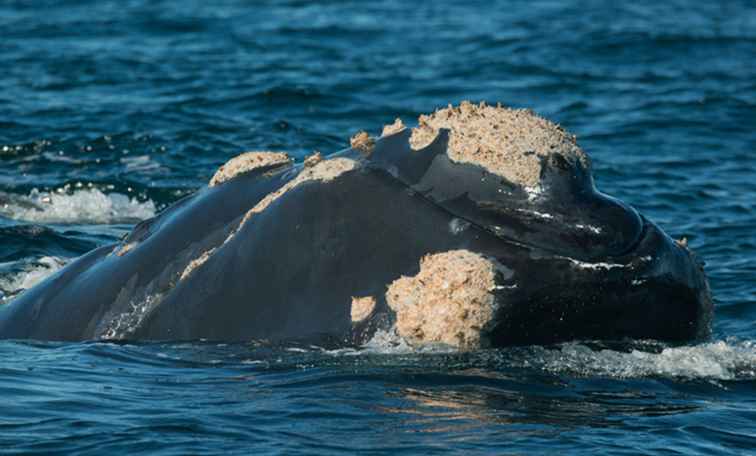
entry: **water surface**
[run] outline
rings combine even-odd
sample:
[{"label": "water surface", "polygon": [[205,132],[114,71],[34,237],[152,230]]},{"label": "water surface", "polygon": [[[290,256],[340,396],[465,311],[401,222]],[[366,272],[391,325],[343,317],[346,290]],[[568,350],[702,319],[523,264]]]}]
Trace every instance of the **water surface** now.
[{"label": "water surface", "polygon": [[677,238],[684,237],[705,262],[717,305],[712,340],[676,348],[650,342],[606,344],[585,341],[550,347],[527,347],[460,354],[439,349],[413,352],[390,336],[355,349],[250,343],[147,344],[0,342],[0,453],[155,454],[323,454],[364,452],[400,454],[476,453],[481,454],[593,453],[748,454],[756,445],[756,291],[753,280],[756,270],[756,9],[751,2],[643,2],[613,7],[600,2],[430,2],[410,8],[400,1],[248,2],[86,1],[3,2],[0,8],[0,299],[4,303],[87,250],[118,240],[138,222],[202,186],[225,160],[245,150],[285,150],[300,159],[314,150],[329,153],[346,147],[350,135],[363,128],[374,133],[400,115],[408,124],[421,113],[466,99],[531,108],[574,132],[593,159],[598,188],[632,204]]}]

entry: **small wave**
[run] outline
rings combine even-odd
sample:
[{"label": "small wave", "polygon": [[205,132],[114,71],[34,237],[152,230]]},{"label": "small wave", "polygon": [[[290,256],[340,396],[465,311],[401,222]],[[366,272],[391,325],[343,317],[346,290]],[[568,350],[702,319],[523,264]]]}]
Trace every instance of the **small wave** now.
[{"label": "small wave", "polygon": [[0,303],[7,300],[32,287],[44,279],[58,271],[67,264],[68,259],[52,256],[46,256],[24,266],[20,272],[9,274],[5,276],[0,276]]},{"label": "small wave", "polygon": [[446,344],[438,343],[425,344],[421,346],[412,346],[403,338],[398,334],[394,326],[388,330],[378,330],[369,341],[365,343],[357,353],[372,354],[399,354],[422,353],[440,354],[443,353],[453,353],[458,350],[454,347]]},{"label": "small wave", "polygon": [[[594,377],[605,377],[621,379],[657,377],[685,379],[736,380],[756,380],[756,341],[740,341],[728,340],[681,347],[666,347],[656,342],[648,342],[649,346],[658,349],[651,351],[636,349],[622,351],[607,349],[597,349],[581,342],[564,343],[554,347],[535,346],[462,353],[472,365],[480,363],[498,368],[535,368],[555,374]],[[441,344],[414,347],[401,338],[393,328],[387,331],[380,330],[364,345],[357,349],[325,350],[330,355],[374,355],[448,354],[456,352],[455,348]]]},{"label": "small wave", "polygon": [[95,188],[77,190],[70,193],[61,191],[57,192],[48,192],[32,190],[28,196],[6,196],[0,208],[0,214],[13,219],[41,223],[132,223],[154,216],[156,211],[155,204],[150,200],[143,202],[119,193],[112,193],[106,194]]},{"label": "small wave", "polygon": [[731,342],[725,341],[717,341],[693,346],[675,347],[668,347],[657,353],[633,350],[628,353],[611,350],[596,350],[578,343],[564,344],[559,350],[549,351],[543,349],[540,354],[544,369],[556,373],[560,373],[618,378],[666,377],[692,379],[735,380],[748,380],[756,378],[756,344],[752,341]]}]

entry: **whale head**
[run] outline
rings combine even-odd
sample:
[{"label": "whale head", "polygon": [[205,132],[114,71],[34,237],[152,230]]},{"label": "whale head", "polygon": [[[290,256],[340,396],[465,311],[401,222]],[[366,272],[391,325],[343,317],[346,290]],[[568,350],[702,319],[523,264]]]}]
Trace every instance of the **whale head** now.
[{"label": "whale head", "polygon": [[466,103],[421,116],[415,129],[395,121],[376,139],[365,133],[355,135],[349,148],[326,157],[318,153],[297,164],[282,152],[249,152],[232,159],[216,172],[209,185],[137,225],[123,241],[93,250],[0,309],[0,337],[65,340],[104,339],[174,340],[329,339],[358,345],[382,331],[393,331],[413,345],[441,343],[466,349],[528,344],[545,344],[578,339],[654,339],[680,342],[708,336],[713,306],[701,264],[684,243],[671,240],[658,226],[626,204],[596,190],[589,159],[572,134],[529,111]]},{"label": "whale head", "polygon": [[[577,339],[653,339],[678,342],[707,337],[710,331],[713,304],[702,264],[684,242],[675,241],[634,208],[595,189],[590,160],[571,133],[531,112],[463,102],[420,117],[417,128],[405,128],[400,120],[387,127],[368,158],[370,166],[384,170],[430,202],[448,212],[456,228],[475,229],[479,241],[452,255],[431,255],[422,259],[416,275],[406,276],[389,288],[389,307],[396,313],[400,335],[421,344],[430,341],[464,345],[502,345],[562,342]],[[484,308],[485,318],[468,319],[464,317],[479,312]],[[457,273],[468,268],[470,277]],[[438,289],[445,286],[453,288],[448,292]],[[465,297],[455,301],[454,294]]]}]

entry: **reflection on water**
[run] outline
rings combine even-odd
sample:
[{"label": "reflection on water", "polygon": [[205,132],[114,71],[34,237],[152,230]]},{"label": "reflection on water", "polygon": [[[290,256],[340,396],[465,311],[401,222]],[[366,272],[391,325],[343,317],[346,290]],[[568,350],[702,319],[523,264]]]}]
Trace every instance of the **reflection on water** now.
[{"label": "reflection on water", "polygon": [[[466,429],[492,424],[505,425],[499,432],[522,433],[521,428],[508,425],[536,425],[541,433],[552,433],[584,426],[593,427],[624,427],[626,417],[671,415],[689,413],[698,410],[699,406],[686,403],[685,397],[662,397],[644,391],[630,390],[623,386],[615,392],[593,391],[573,385],[566,384],[560,388],[541,394],[533,393],[531,385],[515,389],[507,389],[500,385],[496,387],[475,386],[459,387],[438,386],[431,389],[402,388],[395,394],[404,400],[404,407],[383,410],[383,412],[409,415],[415,417],[405,421],[409,427],[424,432],[449,432],[455,430],[461,432]],[[571,394],[566,394],[564,389],[571,390]]]}]

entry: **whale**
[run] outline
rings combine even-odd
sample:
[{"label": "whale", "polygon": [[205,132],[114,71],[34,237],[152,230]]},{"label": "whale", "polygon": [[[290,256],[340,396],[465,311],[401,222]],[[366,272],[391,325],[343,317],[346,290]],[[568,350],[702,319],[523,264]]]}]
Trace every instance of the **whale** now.
[{"label": "whale", "polygon": [[467,349],[594,340],[652,339],[673,342],[698,340],[709,336],[714,305],[702,263],[683,240],[674,240],[653,222],[629,205],[599,191],[593,181],[591,160],[571,133],[528,110],[465,102],[420,117],[415,128],[408,128],[398,119],[375,138],[363,131],[353,137],[349,148],[324,156],[317,152],[298,163],[283,152],[247,152],[231,159],[219,169],[207,185],[137,225],[122,241],[86,253],[0,309],[0,338],[66,341],[107,340],[327,341],[345,345],[363,344],[380,331],[392,331],[412,345],[441,344]]}]

